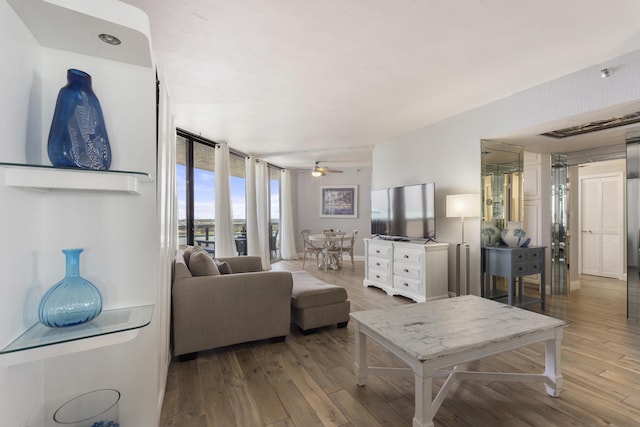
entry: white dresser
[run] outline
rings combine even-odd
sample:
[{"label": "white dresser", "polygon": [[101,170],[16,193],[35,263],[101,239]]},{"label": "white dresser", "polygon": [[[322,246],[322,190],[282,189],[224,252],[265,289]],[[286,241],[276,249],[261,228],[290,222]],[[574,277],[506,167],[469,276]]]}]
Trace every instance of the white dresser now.
[{"label": "white dresser", "polygon": [[365,273],[364,286],[373,286],[383,290],[390,295],[400,295],[411,299],[417,302],[448,297],[448,243],[429,243],[408,241],[404,242],[370,239],[364,239],[365,245]]}]

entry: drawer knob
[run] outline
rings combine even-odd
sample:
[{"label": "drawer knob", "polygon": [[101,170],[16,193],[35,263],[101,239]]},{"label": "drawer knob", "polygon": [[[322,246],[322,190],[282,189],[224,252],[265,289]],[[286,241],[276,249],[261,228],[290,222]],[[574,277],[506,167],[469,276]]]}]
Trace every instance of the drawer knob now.
[{"label": "drawer knob", "polygon": [[410,258],[409,257],[406,253],[403,257],[406,259]]},{"label": "drawer knob", "polygon": [[409,270],[405,268],[404,271],[406,273],[410,272],[409,271]]},{"label": "drawer knob", "polygon": [[374,251],[378,254],[380,253],[380,250],[378,250]]},{"label": "drawer knob", "polygon": [[378,279],[380,279],[380,275],[378,275],[374,276]]},{"label": "drawer knob", "polygon": [[403,283],[404,286],[408,287],[409,286],[408,283]]}]

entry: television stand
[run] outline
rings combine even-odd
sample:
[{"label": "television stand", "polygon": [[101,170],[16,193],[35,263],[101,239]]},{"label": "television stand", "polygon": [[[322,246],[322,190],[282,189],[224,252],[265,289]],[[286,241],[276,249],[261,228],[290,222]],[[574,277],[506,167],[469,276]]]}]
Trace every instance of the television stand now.
[{"label": "television stand", "polygon": [[364,239],[365,245],[365,277],[362,285],[376,287],[383,290],[389,295],[400,295],[418,302],[423,302],[428,300],[448,297],[448,243],[432,243],[427,245],[417,241],[397,241],[378,239]]}]

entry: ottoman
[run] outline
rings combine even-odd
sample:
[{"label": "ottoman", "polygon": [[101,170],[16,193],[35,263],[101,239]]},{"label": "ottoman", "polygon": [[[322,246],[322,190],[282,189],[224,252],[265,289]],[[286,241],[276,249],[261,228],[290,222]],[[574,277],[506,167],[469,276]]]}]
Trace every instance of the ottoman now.
[{"label": "ottoman", "polygon": [[293,284],[291,301],[292,319],[302,330],[305,335],[317,328],[334,324],[341,328],[346,327],[349,320],[350,305],[346,290],[340,286],[329,284],[314,277],[306,272],[292,272]]}]

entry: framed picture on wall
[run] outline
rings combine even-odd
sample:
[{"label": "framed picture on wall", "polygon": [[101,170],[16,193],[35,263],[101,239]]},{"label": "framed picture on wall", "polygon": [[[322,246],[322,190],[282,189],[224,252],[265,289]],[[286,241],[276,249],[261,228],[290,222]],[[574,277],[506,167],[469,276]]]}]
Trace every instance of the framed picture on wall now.
[{"label": "framed picture on wall", "polygon": [[349,218],[357,218],[357,185],[345,186],[321,186],[321,205],[320,217]]}]

